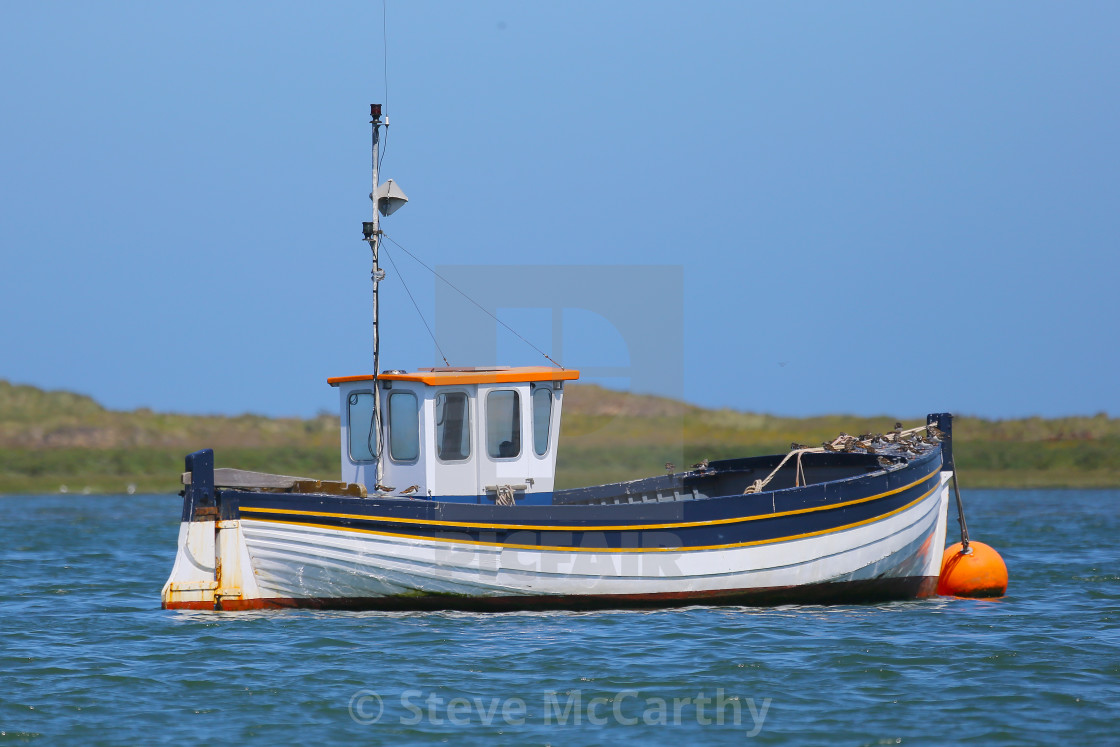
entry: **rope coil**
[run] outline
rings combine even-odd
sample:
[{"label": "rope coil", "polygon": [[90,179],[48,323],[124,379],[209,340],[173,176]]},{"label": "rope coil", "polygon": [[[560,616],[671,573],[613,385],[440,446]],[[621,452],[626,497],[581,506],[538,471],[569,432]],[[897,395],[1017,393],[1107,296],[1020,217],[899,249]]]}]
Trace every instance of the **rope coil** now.
[{"label": "rope coil", "polygon": [[515,506],[515,494],[512,485],[497,485],[496,492],[495,505],[502,506]]}]

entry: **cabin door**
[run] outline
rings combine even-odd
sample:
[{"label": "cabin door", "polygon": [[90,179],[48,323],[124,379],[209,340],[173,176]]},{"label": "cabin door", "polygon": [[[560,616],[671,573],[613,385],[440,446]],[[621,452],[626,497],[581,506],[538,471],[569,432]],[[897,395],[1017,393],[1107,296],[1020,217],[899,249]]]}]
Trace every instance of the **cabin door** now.
[{"label": "cabin door", "polygon": [[476,423],[479,417],[477,399],[471,387],[439,389],[434,398],[435,479],[437,496],[477,496],[481,492],[478,487],[478,473],[479,451]]},{"label": "cabin door", "polygon": [[528,451],[532,445],[525,437],[530,434],[528,427],[528,387],[524,385],[495,384],[491,385],[479,385],[477,402],[480,414],[477,428],[478,480],[479,493],[486,496],[485,500],[494,500],[496,493],[495,486],[512,485],[516,491],[524,491],[528,475]]}]

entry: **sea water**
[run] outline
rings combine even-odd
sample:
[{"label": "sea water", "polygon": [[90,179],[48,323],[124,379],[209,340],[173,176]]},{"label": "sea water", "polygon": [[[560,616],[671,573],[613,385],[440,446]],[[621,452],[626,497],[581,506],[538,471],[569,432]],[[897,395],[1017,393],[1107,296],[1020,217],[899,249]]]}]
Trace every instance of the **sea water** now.
[{"label": "sea water", "polygon": [[1118,744],[1120,734],[1120,491],[965,491],[964,496],[971,535],[999,549],[1011,571],[1008,597],[989,601],[946,599],[853,606],[697,607],[676,610],[475,614],[291,611],[216,613],[161,610],[159,595],[174,558],[181,504],[176,496],[0,497],[0,742],[119,744],[163,741],[437,743],[461,745],[528,744],[949,744]]}]

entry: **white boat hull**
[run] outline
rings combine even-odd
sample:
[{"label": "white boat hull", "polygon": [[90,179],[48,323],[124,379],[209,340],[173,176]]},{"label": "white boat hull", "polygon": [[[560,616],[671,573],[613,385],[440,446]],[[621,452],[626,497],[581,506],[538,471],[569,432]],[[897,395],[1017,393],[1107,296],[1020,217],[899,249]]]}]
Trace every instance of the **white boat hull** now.
[{"label": "white boat hull", "polygon": [[[949,472],[942,472],[934,488],[901,509],[873,521],[793,539],[747,544],[743,546],[679,550],[651,548],[546,550],[441,537],[432,539],[257,518],[215,522],[184,522],[175,570],[164,590],[165,608],[246,609],[269,607],[428,607],[453,608],[600,607],[701,602],[772,602],[784,599],[838,601],[851,597],[929,596],[934,593],[945,543]],[[207,551],[206,532],[217,533],[212,543],[221,573],[207,577],[213,566],[191,558]],[[212,588],[188,588],[209,581]]]}]

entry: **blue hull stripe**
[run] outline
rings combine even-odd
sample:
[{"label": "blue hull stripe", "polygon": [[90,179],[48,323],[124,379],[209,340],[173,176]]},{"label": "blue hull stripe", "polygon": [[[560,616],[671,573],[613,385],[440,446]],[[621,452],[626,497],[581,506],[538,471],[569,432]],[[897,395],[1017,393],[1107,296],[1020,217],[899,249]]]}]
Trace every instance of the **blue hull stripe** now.
[{"label": "blue hull stripe", "polygon": [[[501,507],[414,501],[367,500],[326,496],[222,492],[223,513],[228,517],[417,539],[529,549],[603,551],[705,550],[777,542],[830,533],[886,518],[929,496],[939,485],[940,459],[924,458],[892,473],[767,493],[660,504],[623,504],[615,506],[543,506]],[[604,518],[593,521],[585,519],[590,512]]]}]

